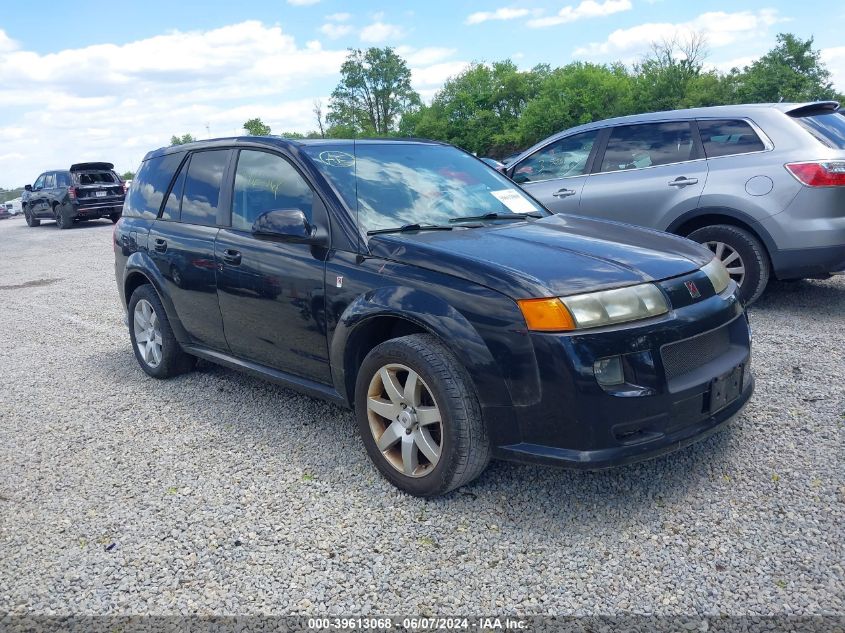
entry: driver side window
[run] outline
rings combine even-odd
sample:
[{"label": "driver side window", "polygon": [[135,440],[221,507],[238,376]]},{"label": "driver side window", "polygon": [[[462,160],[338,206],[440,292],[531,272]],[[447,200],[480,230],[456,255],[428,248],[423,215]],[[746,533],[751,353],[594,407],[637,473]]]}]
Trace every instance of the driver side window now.
[{"label": "driver side window", "polygon": [[38,177],[33,186],[33,189],[39,189],[43,188],[45,179],[45,174],[43,174]]},{"label": "driver side window", "polygon": [[286,160],[280,156],[263,151],[243,150],[239,154],[236,172],[232,208],[232,229],[250,231],[255,220],[262,214],[272,210],[297,209],[302,211],[310,223],[312,221],[313,193],[309,185],[294,167]]},{"label": "driver side window", "polygon": [[557,140],[534,153],[517,165],[513,173],[513,180],[518,183],[522,183],[563,178],[582,175],[586,173],[588,160],[599,131],[593,130]]}]

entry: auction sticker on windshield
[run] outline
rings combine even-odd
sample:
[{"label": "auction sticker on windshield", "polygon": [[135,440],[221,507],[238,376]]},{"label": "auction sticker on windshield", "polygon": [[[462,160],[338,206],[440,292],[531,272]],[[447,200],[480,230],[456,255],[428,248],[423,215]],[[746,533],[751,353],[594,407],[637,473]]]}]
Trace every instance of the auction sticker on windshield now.
[{"label": "auction sticker on windshield", "polygon": [[515,190],[506,189],[504,190],[498,190],[489,192],[512,212],[517,213],[530,213],[537,210],[528,199]]}]

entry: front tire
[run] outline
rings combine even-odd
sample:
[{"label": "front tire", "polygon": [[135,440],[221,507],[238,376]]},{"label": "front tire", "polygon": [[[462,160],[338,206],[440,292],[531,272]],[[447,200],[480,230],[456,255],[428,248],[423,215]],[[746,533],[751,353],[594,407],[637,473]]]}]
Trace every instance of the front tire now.
[{"label": "front tire", "polygon": [[687,237],[708,247],[724,264],[730,276],[739,285],[739,297],[745,305],[749,305],[758,299],[765,289],[769,279],[770,271],[769,259],[764,247],[756,237],[744,229],[730,225],[712,225],[693,231]]},{"label": "front tire", "polygon": [[192,370],[196,362],[196,358],[184,352],[174,336],[162,304],[154,288],[148,283],[137,288],[133,293],[128,306],[130,339],[136,359],[144,371],[152,377],[160,379],[169,378]]},{"label": "front tire", "polygon": [[26,223],[30,227],[36,227],[40,226],[40,219],[35,218],[30,211],[24,208],[24,214]]},{"label": "front tire", "polygon": [[384,477],[398,488],[414,496],[429,497],[441,495],[468,483],[480,475],[489,463],[491,448],[474,387],[465,369],[446,347],[430,334],[415,334],[387,341],[375,347],[365,358],[358,373],[356,384],[356,415],[360,434],[370,458]]}]

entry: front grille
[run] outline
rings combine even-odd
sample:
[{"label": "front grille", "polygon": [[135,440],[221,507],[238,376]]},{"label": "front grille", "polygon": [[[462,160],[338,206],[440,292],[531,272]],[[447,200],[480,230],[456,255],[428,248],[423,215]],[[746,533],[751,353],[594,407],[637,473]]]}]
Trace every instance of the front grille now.
[{"label": "front grille", "polygon": [[663,346],[661,350],[661,354],[667,381],[695,370],[714,360],[727,352],[730,347],[730,339],[729,326],[727,325],[715,330]]}]

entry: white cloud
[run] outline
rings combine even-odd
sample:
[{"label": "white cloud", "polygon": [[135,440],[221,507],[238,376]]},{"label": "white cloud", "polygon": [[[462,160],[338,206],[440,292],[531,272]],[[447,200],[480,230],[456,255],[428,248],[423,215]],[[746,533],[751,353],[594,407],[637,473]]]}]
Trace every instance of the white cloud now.
[{"label": "white cloud", "polygon": [[331,39],[337,39],[349,34],[354,30],[351,25],[343,24],[338,24],[327,22],[321,26],[319,31]]},{"label": "white cloud", "polygon": [[8,37],[4,30],[0,29],[0,53],[12,51],[17,49],[19,45],[15,41]]},{"label": "white cloud", "polygon": [[335,13],[327,15],[326,18],[329,21],[340,22],[344,22],[348,21],[352,17],[350,13],[340,12],[342,13]]},{"label": "white cloud", "polygon": [[[301,46],[279,26],[267,26],[255,20],[207,31],[173,32],[120,45],[106,44],[42,54],[3,44],[0,51],[0,142],[0,186],[16,186],[30,181],[45,169],[87,159],[110,160],[121,170],[135,169],[146,151],[167,144],[171,135],[188,132],[199,137],[216,136],[237,134],[246,119],[258,115],[276,131],[313,129],[313,95],[302,94],[301,85],[320,77],[335,78],[347,51],[325,49],[316,41]],[[10,41],[3,32],[0,42]],[[9,158],[18,153],[24,158]]]},{"label": "white cloud", "polygon": [[612,32],[604,42],[595,42],[574,51],[575,56],[597,57],[613,55],[623,55],[646,51],[651,42],[667,40],[677,37],[683,39],[699,33],[704,35],[707,46],[715,48],[729,45],[739,41],[746,41],[764,36],[770,26],[783,20],[775,9],[762,9],[757,11],[743,11],[731,13],[721,12],[710,12],[704,13],[690,21],[681,23],[648,23],[625,29],[618,29]]},{"label": "white cloud", "polygon": [[821,51],[821,58],[831,72],[831,78],[835,87],[840,92],[845,91],[845,46],[839,46],[823,49]]},{"label": "white cloud", "polygon": [[594,18],[606,16],[631,9],[632,5],[630,0],[607,0],[600,2],[593,0],[584,0],[576,6],[566,6],[559,10],[556,15],[528,20],[527,25],[532,28],[540,28],[554,26],[587,18]]},{"label": "white cloud", "polygon": [[450,61],[419,68],[412,68],[412,83],[415,89],[442,85],[446,80],[459,74],[469,67],[470,63],[465,61]]},{"label": "white cloud", "polygon": [[397,25],[382,22],[379,17],[376,21],[365,27],[361,31],[360,38],[363,42],[372,43],[381,43],[390,40],[396,40],[401,38],[404,34],[403,29]]},{"label": "white cloud", "polygon": [[456,53],[456,49],[441,47],[425,47],[418,50],[408,46],[399,46],[396,50],[397,54],[404,58],[410,66],[425,66],[440,62],[452,56]]},{"label": "white cloud", "polygon": [[287,0],[288,4],[295,6],[307,6],[316,4],[321,0]]},{"label": "white cloud", "polygon": [[505,7],[490,11],[483,11],[473,13],[466,18],[465,23],[471,25],[493,20],[510,20],[515,19],[529,15],[532,11],[525,8],[515,8]]}]

